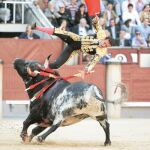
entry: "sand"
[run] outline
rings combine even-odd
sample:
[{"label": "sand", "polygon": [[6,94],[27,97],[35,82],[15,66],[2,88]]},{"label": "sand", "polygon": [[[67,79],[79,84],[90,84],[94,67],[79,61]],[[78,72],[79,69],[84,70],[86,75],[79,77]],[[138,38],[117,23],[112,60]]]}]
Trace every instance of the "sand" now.
[{"label": "sand", "polygon": [[[59,128],[46,139],[44,143],[40,144],[36,141],[35,137],[32,142],[29,144],[24,144],[21,140],[20,136],[20,132],[22,128],[22,124],[23,120],[21,119],[2,119],[4,120],[0,120],[0,150],[75,150],[73,149],[81,150],[150,150],[150,119],[113,119],[109,121],[110,123],[110,128],[112,145],[110,146],[105,147],[104,145],[105,135],[102,128],[99,125],[95,120],[85,120],[81,122],[67,127],[63,127]],[[29,132],[30,134],[31,130],[34,126],[34,125],[29,128]]]}]

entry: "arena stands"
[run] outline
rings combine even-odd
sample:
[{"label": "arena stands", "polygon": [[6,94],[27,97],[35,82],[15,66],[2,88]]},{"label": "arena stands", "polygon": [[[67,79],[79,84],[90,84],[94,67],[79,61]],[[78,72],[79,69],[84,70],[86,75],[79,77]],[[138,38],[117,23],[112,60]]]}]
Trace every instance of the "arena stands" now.
[{"label": "arena stands", "polygon": [[[51,26],[50,24],[56,27],[65,26],[65,30],[74,31],[75,27],[80,26],[80,19],[85,18],[87,23],[86,28],[88,34],[95,34],[91,24],[91,16],[88,16],[88,9],[86,5],[85,0],[10,0],[4,0],[0,2],[0,24],[4,23],[8,23],[12,24],[15,22],[17,27],[18,23],[26,24],[32,23],[30,17],[27,17],[33,14],[38,16],[42,19],[32,19],[32,20],[36,21],[39,25],[46,26]],[[149,39],[148,39],[150,32],[150,5],[149,1],[145,0],[111,0],[105,1],[107,0],[100,0],[100,6],[101,12],[99,16],[104,19],[104,26],[105,30],[109,31],[109,34],[111,38],[116,40],[113,42],[113,46],[118,46],[123,45],[119,37],[123,37],[122,34],[127,35],[127,38],[124,39],[128,41],[128,46],[132,46],[132,41],[135,36],[135,30],[139,30],[143,39],[147,42],[146,47],[150,46],[148,43]],[[31,13],[27,13],[27,15],[23,16],[23,10],[16,4],[21,4],[25,12],[31,8],[31,6],[35,7],[34,10],[39,8],[43,15],[35,10]],[[110,25],[115,20],[115,26]],[[21,26],[24,27],[19,31],[25,30],[25,26]],[[23,6],[28,4],[28,8]],[[117,35],[113,34],[117,31]],[[23,20],[25,17],[25,21]],[[15,4],[16,6],[12,5]],[[44,22],[43,21],[47,23],[42,23]],[[94,5],[94,0],[93,3]]]},{"label": "arena stands", "polygon": [[[122,33],[126,34],[128,39],[124,39],[128,41],[128,46],[132,46],[132,40],[134,39],[135,35],[135,31],[139,29],[140,28],[142,28],[138,31],[141,32],[141,36],[148,42],[148,38],[150,33],[150,5],[148,1],[144,0],[111,0],[105,1],[107,0],[101,0],[101,5],[100,3],[101,11],[100,17],[104,18],[105,20],[105,29],[109,31],[110,32],[110,36],[115,36],[111,34],[116,30],[117,30],[117,37],[115,37],[115,42],[113,46],[118,46],[122,45],[120,38],[120,35],[122,38]],[[66,20],[68,24],[67,23],[68,27],[65,29],[72,31],[72,27],[74,29],[75,26],[80,25],[80,20],[78,19],[85,18],[87,22],[87,23],[90,28],[88,28],[89,32],[88,33],[90,34],[94,32],[91,26],[91,22],[90,18],[92,18],[87,15],[88,10],[86,6],[86,4],[84,0],[57,0],[57,4],[55,0],[38,0],[38,4],[42,10],[52,23],[54,26],[59,27],[62,21],[62,20]],[[118,29],[114,29],[117,27],[111,27],[111,22],[113,18]],[[146,32],[147,30],[147,36],[143,35],[143,27],[144,25]],[[65,15],[60,14],[60,12],[64,7]],[[144,20],[147,19],[147,23],[146,27],[144,24]],[[144,45],[144,46],[148,47],[148,44]],[[48,13],[49,11],[49,15],[47,15]]]}]

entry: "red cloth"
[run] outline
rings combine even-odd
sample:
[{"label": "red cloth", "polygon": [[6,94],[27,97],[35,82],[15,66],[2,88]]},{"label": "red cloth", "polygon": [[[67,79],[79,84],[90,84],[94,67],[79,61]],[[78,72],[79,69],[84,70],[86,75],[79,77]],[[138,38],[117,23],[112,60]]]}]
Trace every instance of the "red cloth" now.
[{"label": "red cloth", "polygon": [[89,16],[96,16],[94,15],[100,13],[100,0],[85,0],[86,6],[87,4],[88,12]]}]

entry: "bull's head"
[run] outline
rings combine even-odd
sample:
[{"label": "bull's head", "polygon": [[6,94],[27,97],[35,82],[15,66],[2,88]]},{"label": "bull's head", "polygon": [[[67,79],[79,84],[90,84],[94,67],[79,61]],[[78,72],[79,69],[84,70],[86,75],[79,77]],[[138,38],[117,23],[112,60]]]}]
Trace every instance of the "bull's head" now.
[{"label": "bull's head", "polygon": [[[25,84],[26,88],[29,88],[29,86],[39,82],[45,78],[48,78],[43,76],[42,76],[37,73],[34,72],[39,72],[47,67],[47,65],[44,65],[49,63],[47,61],[47,59],[49,59],[48,57],[43,65],[36,61],[28,61],[21,59],[16,59],[14,62],[14,67],[23,80]],[[28,92],[29,98],[32,98],[35,94],[36,93],[40,90],[41,90],[45,83],[44,81],[44,84],[41,84],[32,90],[29,90]],[[53,77],[49,77],[49,80],[47,82],[51,83],[54,79]],[[55,71],[52,73],[57,76],[59,76],[59,73]]]},{"label": "bull's head", "polygon": [[[41,68],[48,68],[50,56],[52,55],[49,55],[45,60],[44,64],[43,65],[41,64],[37,61],[25,61],[27,60],[17,58],[14,62],[14,67],[17,71],[18,73],[22,78],[24,82],[28,82],[29,81],[33,78],[37,76],[37,73],[36,72],[41,70]],[[59,73],[55,71],[53,72],[55,76],[56,75],[59,76]]]},{"label": "bull's head", "polygon": [[17,71],[18,73],[26,83],[27,81],[32,80],[30,79],[36,76],[36,74],[34,72],[36,69],[38,72],[41,67],[45,67],[38,62],[36,61],[27,61],[22,59],[18,59],[18,57],[14,62],[14,67]]}]

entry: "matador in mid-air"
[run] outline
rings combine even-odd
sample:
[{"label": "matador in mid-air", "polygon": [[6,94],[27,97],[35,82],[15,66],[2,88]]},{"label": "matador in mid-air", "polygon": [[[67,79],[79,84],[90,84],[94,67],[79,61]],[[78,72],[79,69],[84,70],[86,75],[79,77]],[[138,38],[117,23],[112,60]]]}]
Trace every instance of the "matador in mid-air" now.
[{"label": "matador in mid-air", "polygon": [[83,52],[83,53],[87,53],[94,56],[85,68],[86,73],[87,72],[90,72],[94,67],[96,64],[100,59],[102,57],[107,54],[107,47],[111,46],[110,45],[110,41],[107,37],[106,35],[106,31],[102,29],[102,28],[99,24],[99,18],[97,15],[92,21],[93,27],[94,27],[96,32],[96,36],[80,36],[74,33],[62,30],[61,28],[51,28],[36,26],[36,24],[34,24],[32,25],[32,29],[38,30],[49,34],[50,35],[54,35],[58,37],[68,44],[57,59],[56,60],[55,62],[49,64],[49,67],[52,69],[57,69],[63,65],[69,58],[70,56],[73,52],[77,52],[79,50]]}]

